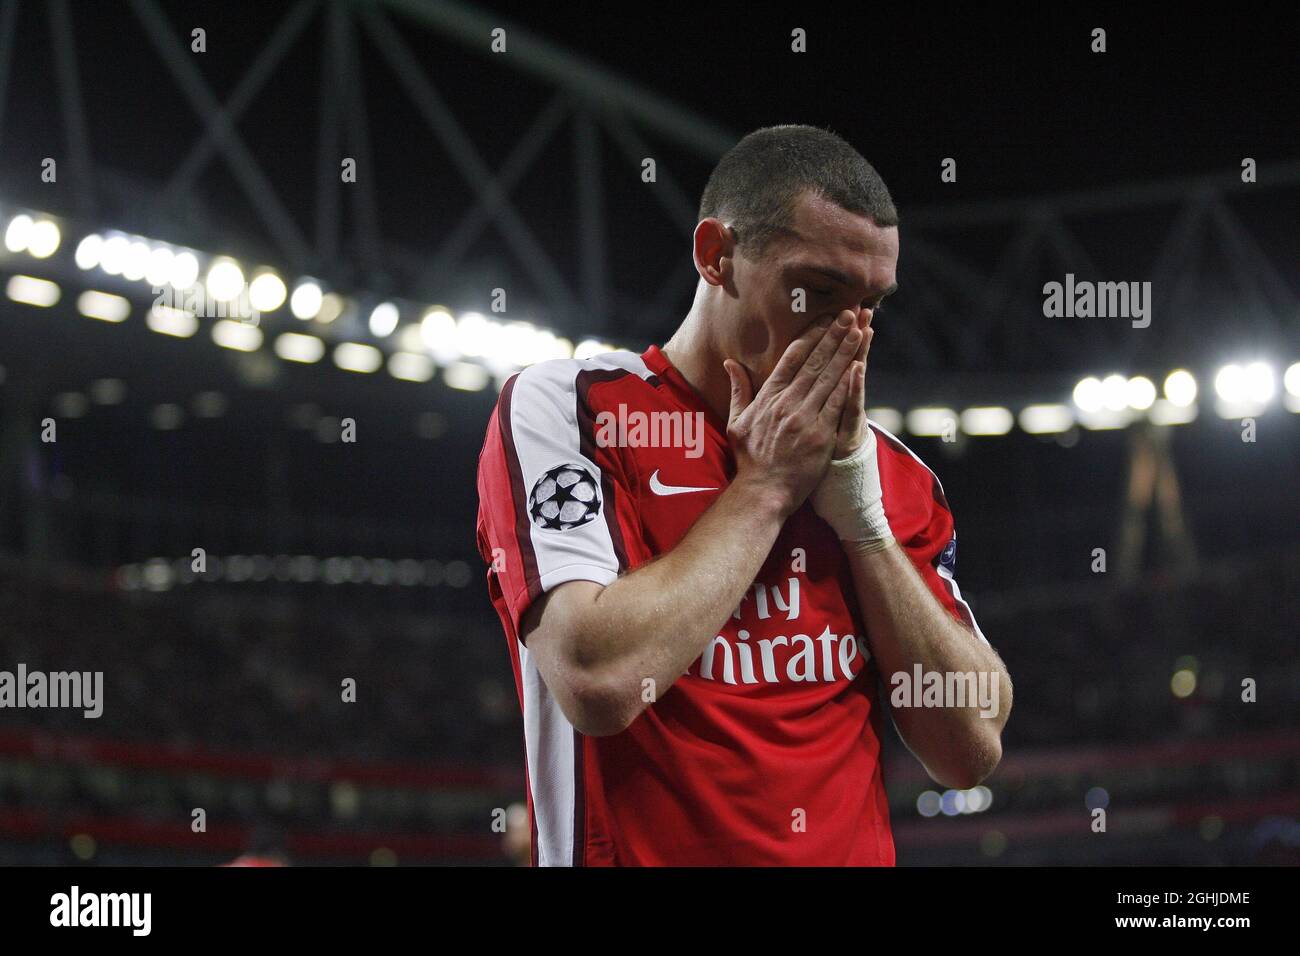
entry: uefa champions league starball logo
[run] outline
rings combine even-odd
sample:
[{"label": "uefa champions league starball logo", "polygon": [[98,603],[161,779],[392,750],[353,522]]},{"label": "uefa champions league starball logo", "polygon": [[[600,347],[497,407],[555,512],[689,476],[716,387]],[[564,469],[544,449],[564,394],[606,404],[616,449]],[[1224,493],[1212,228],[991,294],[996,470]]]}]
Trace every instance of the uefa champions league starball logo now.
[{"label": "uefa champions league starball logo", "polygon": [[585,525],[595,518],[602,506],[596,481],[585,466],[569,463],[548,469],[534,485],[529,497],[528,507],[533,523],[544,530],[565,531]]}]

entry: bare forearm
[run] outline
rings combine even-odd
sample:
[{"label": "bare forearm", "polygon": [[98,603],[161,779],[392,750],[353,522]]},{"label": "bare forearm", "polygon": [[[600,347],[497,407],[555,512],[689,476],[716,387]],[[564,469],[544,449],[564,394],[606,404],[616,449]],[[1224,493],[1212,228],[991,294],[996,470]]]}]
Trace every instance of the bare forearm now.
[{"label": "bare forearm", "polygon": [[[949,778],[941,782],[959,782],[987,775],[1000,758],[1000,734],[1008,717],[1013,696],[1008,672],[996,653],[966,628],[952,618],[933,595],[901,547],[894,542],[883,550],[862,554],[845,545],[871,650],[889,694],[896,686],[912,687],[918,664],[923,675],[938,674],[947,686],[950,675],[965,688],[984,688],[984,699],[944,700],[944,706],[902,706],[892,708],[901,736],[933,776]],[[909,693],[908,705],[916,699]],[[969,683],[960,675],[971,675]]]},{"label": "bare forearm", "polygon": [[603,588],[584,615],[583,638],[574,649],[580,666],[600,674],[602,683],[623,688],[629,700],[646,704],[661,695],[684,673],[735,610],[763,564],[785,520],[779,503],[742,483],[732,483],[672,550]]}]

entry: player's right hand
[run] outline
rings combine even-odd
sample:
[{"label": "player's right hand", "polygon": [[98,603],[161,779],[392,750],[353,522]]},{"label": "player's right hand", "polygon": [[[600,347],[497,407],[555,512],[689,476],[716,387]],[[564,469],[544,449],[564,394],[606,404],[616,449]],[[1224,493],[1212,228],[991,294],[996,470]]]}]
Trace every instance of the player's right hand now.
[{"label": "player's right hand", "polygon": [[845,310],[834,320],[814,324],[789,345],[764,385],[755,394],[747,370],[732,358],[723,362],[731,382],[728,440],[737,461],[736,481],[775,501],[785,516],[797,509],[821,479],[830,461],[842,412],[848,399],[851,376],[845,374],[856,357],[863,338],[850,311]]}]

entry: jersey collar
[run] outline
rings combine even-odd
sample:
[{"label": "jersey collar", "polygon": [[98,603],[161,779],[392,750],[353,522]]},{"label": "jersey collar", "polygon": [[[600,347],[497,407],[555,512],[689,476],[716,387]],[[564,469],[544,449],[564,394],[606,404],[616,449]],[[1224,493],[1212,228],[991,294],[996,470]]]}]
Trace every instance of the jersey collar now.
[{"label": "jersey collar", "polygon": [[712,408],[669,360],[658,345],[653,344],[640,356],[646,365],[667,387],[679,403],[689,410],[703,412],[708,423],[716,431],[726,445],[727,422],[719,417]]}]

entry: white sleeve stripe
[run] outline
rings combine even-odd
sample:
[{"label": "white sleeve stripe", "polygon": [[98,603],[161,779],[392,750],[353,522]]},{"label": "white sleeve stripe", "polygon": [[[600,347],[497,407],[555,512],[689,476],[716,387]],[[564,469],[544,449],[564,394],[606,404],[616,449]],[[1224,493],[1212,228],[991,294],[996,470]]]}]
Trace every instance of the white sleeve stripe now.
[{"label": "white sleeve stripe", "polygon": [[[583,451],[583,438],[577,416],[578,380],[581,373],[600,369],[603,364],[590,361],[559,360],[540,363],[522,371],[515,381],[510,412],[511,450],[518,463],[525,497],[530,496],[539,479],[550,469],[573,464],[589,472],[602,502],[598,514],[586,524],[561,531],[545,527],[530,518],[528,541],[534,556],[539,582],[543,590],[558,582],[554,572],[575,566],[603,569],[615,577],[620,569],[619,555],[609,522],[617,519],[611,514],[612,502],[606,501],[604,475],[601,468]],[[619,365],[613,366],[621,371],[630,371]]]},{"label": "white sleeve stripe", "polygon": [[576,841],[575,810],[579,804],[577,770],[579,762],[573,728],[546,686],[526,646],[518,642],[522,686],[526,756],[538,845],[535,849],[538,866],[572,866]]},{"label": "white sleeve stripe", "polygon": [[968,603],[963,599],[960,589],[951,571],[941,564],[935,567],[940,577],[946,582],[953,597],[965,611],[969,618],[972,628],[979,639],[987,645],[989,643],[983,634]]}]

